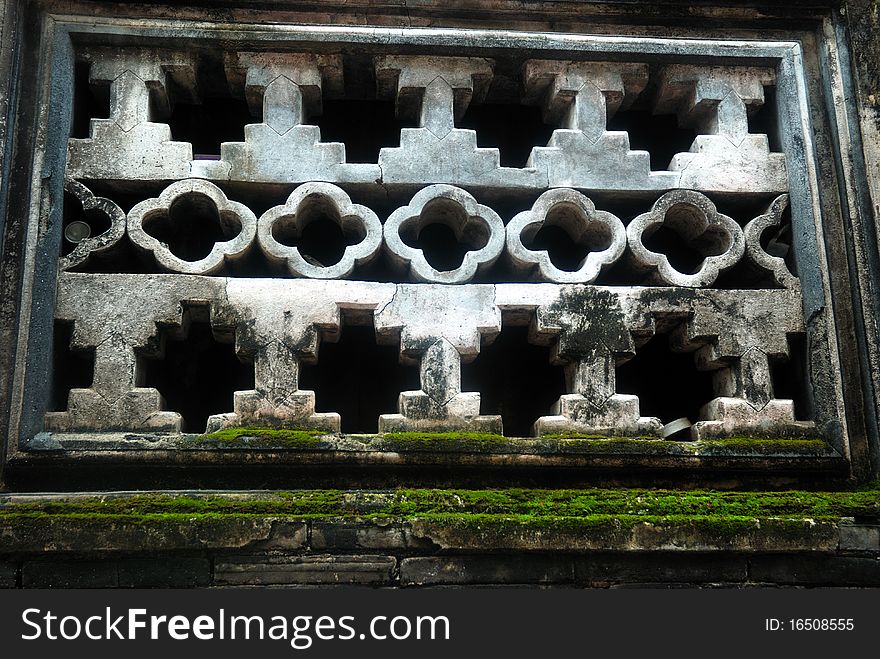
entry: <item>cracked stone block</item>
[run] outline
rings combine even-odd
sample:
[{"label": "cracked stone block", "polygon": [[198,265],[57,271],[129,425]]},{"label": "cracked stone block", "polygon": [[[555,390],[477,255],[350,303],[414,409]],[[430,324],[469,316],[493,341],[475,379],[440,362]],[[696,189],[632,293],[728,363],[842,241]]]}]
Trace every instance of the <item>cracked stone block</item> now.
[{"label": "cracked stone block", "polygon": [[405,363],[419,362],[421,390],[401,392],[399,399],[399,413],[379,416],[379,432],[418,430],[463,430],[501,433],[501,417],[496,415],[480,415],[480,393],[461,391],[461,363],[475,358],[479,351],[482,335],[493,336],[500,332],[501,324],[500,312],[494,305],[494,285],[476,285],[465,288],[436,285],[399,285],[391,302],[375,314],[374,320],[378,338],[385,343],[394,343],[399,334],[401,358]]},{"label": "cracked stone block", "polygon": [[206,278],[181,278],[156,275],[118,275],[99,277],[67,272],[59,280],[55,315],[58,321],[74,323],[70,347],[81,350],[93,350],[95,354],[93,383],[89,388],[75,388],[70,391],[67,411],[46,413],[45,429],[58,432],[126,430],[180,432],[181,417],[177,412],[164,411],[162,398],[156,389],[139,387],[138,353],[152,351],[161,353],[162,344],[156,345],[160,327],[186,333],[184,305],[205,305],[219,295],[222,284]]},{"label": "cracked stone block", "polygon": [[[424,188],[414,196],[409,204],[394,211],[385,222],[383,230],[387,252],[397,266],[408,271],[413,278],[420,281],[453,284],[469,282],[479,272],[492,265],[500,256],[505,244],[505,229],[502,219],[490,208],[480,204],[466,191],[450,185],[439,184]],[[461,265],[453,270],[439,271],[429,264],[422,249],[411,247],[408,242],[417,239],[423,229],[427,226],[435,223],[446,225],[453,231],[457,239],[473,248],[465,254]]]},{"label": "cracked stone block", "polygon": [[[622,255],[626,246],[626,231],[620,219],[610,213],[596,210],[594,203],[580,192],[565,188],[558,188],[544,193],[536,201],[530,210],[519,213],[507,224],[506,235],[507,251],[515,266],[522,272],[538,271],[541,279],[557,283],[592,283],[598,276],[603,267],[615,263]],[[588,246],[591,250],[575,271],[561,270],[555,266],[546,250],[533,250],[525,247],[544,226],[556,226],[564,229],[574,243]],[[608,245],[603,249],[593,250],[595,245]]]},{"label": "cracked stone block", "polygon": [[320,127],[306,123],[309,114],[320,114],[324,87],[342,92],[342,62],[340,56],[316,54],[240,52],[227,58],[227,75],[233,88],[243,89],[253,114],[262,117],[262,123],[245,125],[245,142],[222,142],[220,161],[192,161],[192,175],[210,179],[251,182],[299,183],[311,181],[346,182],[374,181],[382,177],[378,165],[345,163],[345,144],[321,142]]},{"label": "cracked stone block", "polygon": [[110,99],[110,114],[108,119],[91,118],[90,137],[69,139],[67,173],[71,178],[93,180],[99,179],[120,180],[172,180],[188,176],[193,155],[190,143],[172,141],[170,127],[153,120],[171,113],[168,89],[169,78],[174,79],[176,91],[195,94],[195,66],[192,56],[182,52],[141,48],[89,48],[80,55],[90,63],[89,80],[91,85],[109,85]]},{"label": "cracked stone block", "polygon": [[[721,273],[737,264],[743,256],[745,249],[745,241],[742,229],[732,218],[718,212],[714,204],[705,196],[697,192],[688,190],[674,190],[663,195],[655,202],[650,211],[633,219],[627,227],[628,244],[636,267],[646,272],[652,282],[685,287],[706,287],[712,285]],[[652,251],[643,242],[662,226],[671,229],[685,242],[704,257],[699,269],[693,274],[681,273],[672,266],[665,254]]]},{"label": "cracked stone block", "polygon": [[675,154],[668,169],[680,175],[679,187],[709,192],[736,193],[781,193],[789,191],[785,154],[771,152],[766,134],[749,134],[748,117],[764,104],[764,86],[775,84],[775,72],[772,68],[749,67],[704,66],[673,64],[662,71],[654,112],[658,114],[677,113],[680,126],[695,128],[699,133],[688,152]]},{"label": "cracked stone block", "polygon": [[337,341],[340,327],[340,313],[343,308],[370,311],[388,304],[394,293],[394,285],[352,282],[299,281],[295,287],[282,280],[229,279],[226,283],[225,293],[212,308],[212,327],[234,332],[236,352],[241,358],[253,362],[255,369],[255,390],[234,392],[233,412],[209,416],[207,427],[209,432],[232,426],[310,426],[338,432],[340,428],[339,413],[315,413],[315,395],[313,391],[298,389],[299,366],[302,359],[313,363],[317,358],[321,332],[323,340]]},{"label": "cracked stone block", "polygon": [[648,151],[631,151],[628,133],[621,131],[607,131],[607,121],[619,110],[628,108],[645,88],[648,80],[648,68],[646,64],[544,60],[529,60],[524,66],[525,103],[542,106],[545,123],[562,126],[554,131],[548,144],[533,148],[527,165],[545,173],[550,187],[572,187],[586,189],[661,190],[677,187],[679,180],[678,173],[651,171]]},{"label": "cracked stone block", "polygon": [[375,66],[380,96],[395,98],[397,116],[418,120],[419,128],[402,128],[400,135],[400,146],[381,148],[379,158],[383,184],[399,184],[422,185],[437,183],[492,188],[526,187],[533,188],[546,186],[546,175],[533,168],[524,169],[500,167],[500,151],[496,148],[478,148],[476,131],[456,128],[455,121],[463,116],[469,104],[484,97],[492,77],[494,62],[482,58],[407,56],[376,57]]},{"label": "cracked stone block", "polygon": [[[326,183],[306,183],[293,191],[284,205],[277,206],[267,211],[259,219],[257,232],[259,244],[265,255],[271,260],[285,265],[289,272],[296,276],[323,279],[340,279],[349,276],[356,266],[368,263],[379,254],[382,243],[382,225],[375,213],[367,207],[353,203],[348,195],[339,187]],[[327,217],[338,224],[344,235],[359,238],[357,243],[346,247],[340,260],[333,264],[322,264],[309,255],[301,253],[298,247],[281,243],[275,238],[278,232],[292,235],[295,239],[301,237],[303,229],[318,216]]]},{"label": "cracked stone block", "polygon": [[73,251],[65,256],[60,257],[58,266],[60,271],[73,269],[84,264],[92,254],[98,255],[107,253],[116,248],[126,231],[126,216],[123,210],[114,202],[107,198],[95,196],[86,186],[72,179],[65,179],[64,191],[75,197],[80,203],[84,213],[87,217],[92,214],[100,214],[104,216],[109,225],[106,230],[97,235],[91,236],[79,241]]},{"label": "cracked stone block", "polygon": [[638,396],[616,393],[615,368],[618,362],[635,354],[634,343],[626,325],[622,305],[615,292],[605,289],[569,286],[559,288],[558,298],[536,309],[532,333],[538,341],[553,344],[553,362],[565,365],[567,394],[562,395],[553,406],[552,415],[541,417],[534,423],[537,436],[572,432],[586,434],[659,437],[661,422],[657,418],[640,416]]},{"label": "cracked stone block", "polygon": [[[788,194],[779,196],[770,203],[766,212],[749,222],[744,228],[745,244],[745,251],[748,262],[756,269],[770,273],[777,285],[786,288],[795,288],[799,286],[799,279],[791,273],[783,257],[768,253],[761,244],[761,237],[768,228],[781,226],[783,212],[789,204]],[[789,246],[782,247],[783,253],[788,251]]]},{"label": "cracked stone block", "polygon": [[[221,269],[227,261],[234,261],[244,257],[254,242],[257,228],[257,220],[253,213],[243,204],[229,200],[220,188],[207,181],[199,179],[187,179],[173,183],[162,191],[159,197],[146,200],[135,205],[129,213],[127,220],[128,235],[132,242],[142,254],[152,257],[162,269],[172,272],[192,274],[212,274]],[[207,256],[197,260],[188,260],[175,255],[166,243],[159,240],[150,233],[150,229],[163,227],[173,235],[176,224],[190,220],[181,209],[186,205],[186,210],[193,214],[216,216],[222,233],[228,240],[215,243]]]}]

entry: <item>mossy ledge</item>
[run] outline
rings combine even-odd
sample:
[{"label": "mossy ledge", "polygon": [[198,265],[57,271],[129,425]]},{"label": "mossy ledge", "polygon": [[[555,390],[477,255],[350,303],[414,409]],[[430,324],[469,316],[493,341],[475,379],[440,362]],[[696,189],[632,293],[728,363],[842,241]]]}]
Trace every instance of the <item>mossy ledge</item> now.
[{"label": "mossy ledge", "polygon": [[512,438],[498,434],[461,431],[443,432],[399,432],[369,435],[345,435],[318,428],[237,427],[206,434],[186,437],[179,446],[186,449],[368,450],[407,452],[491,453],[498,454],[510,453],[644,455],[722,455],[743,453],[753,455],[791,454],[817,456],[834,452],[823,439],[736,437],[697,441],[669,441],[656,438],[603,436],[592,434],[564,433],[534,437]]},{"label": "mossy ledge", "polygon": [[641,524],[688,526],[714,533],[738,533],[770,524],[798,527],[818,522],[834,522],[843,518],[880,519],[880,489],[843,492],[735,492],[622,489],[552,490],[517,489],[485,490],[400,489],[386,492],[364,491],[314,490],[263,493],[184,495],[157,493],[124,495],[86,496],[18,501],[13,496],[0,500],[0,524],[27,523],[31,521],[66,521],[85,524],[147,524],[209,522],[235,518],[276,518],[299,520],[334,518],[440,524],[450,528],[491,527],[497,530],[586,530],[599,527],[628,528]]},{"label": "mossy ledge", "polygon": [[191,439],[193,443],[201,446],[212,445],[225,448],[232,447],[250,448],[255,447],[318,448],[321,443],[321,437],[332,435],[331,431],[313,428],[289,428],[236,427],[196,436]]}]

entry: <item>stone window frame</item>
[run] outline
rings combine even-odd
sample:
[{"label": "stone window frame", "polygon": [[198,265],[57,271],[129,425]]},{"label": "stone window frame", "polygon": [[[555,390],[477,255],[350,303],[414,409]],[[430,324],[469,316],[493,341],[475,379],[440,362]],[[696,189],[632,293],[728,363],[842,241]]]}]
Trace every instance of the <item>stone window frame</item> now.
[{"label": "stone window frame", "polygon": [[[852,390],[854,367],[847,364],[847,355],[837,347],[844,330],[838,327],[838,309],[844,308],[844,324],[852,312],[847,301],[834,295],[830,271],[844,267],[835,239],[831,248],[826,245],[827,222],[835,215],[828,211],[833,184],[820,182],[813,122],[803,50],[799,41],[716,41],[697,39],[534,33],[478,29],[279,25],[267,30],[257,25],[218,24],[187,28],[163,19],[139,19],[135,28],[126,19],[46,15],[41,26],[47,48],[40,57],[39,96],[35,144],[44,145],[34,156],[28,219],[23,253],[24,281],[18,303],[20,320],[13,361],[26,367],[13,369],[8,430],[7,461],[33,456],[42,447],[37,437],[48,395],[44,374],[49,370],[47,339],[51,334],[56,269],[55,234],[60,228],[60,200],[63,183],[74,42],[104,40],[142,40],[151,43],[164,39],[223,39],[294,49],[320,43],[322,49],[339,45],[430,48],[443,52],[491,53],[495,49],[514,48],[536,54],[599,53],[609,58],[706,62],[709,58],[744,65],[771,65],[776,68],[781,138],[788,161],[792,215],[800,225],[806,242],[797,244],[799,262],[817,266],[800,271],[805,319],[819,323],[808,327],[808,342],[819,347],[813,354],[813,384],[829,396],[818,402],[817,416],[832,427],[825,434],[836,452],[832,462],[868,451],[860,424],[859,400]],[[848,77],[840,70],[840,61],[828,56],[841,35],[827,34],[817,56],[833,63],[824,82],[838,95]],[[838,162],[850,136],[845,117],[838,114],[828,118],[830,132],[840,139],[832,148]],[[806,457],[795,461],[809,471],[823,461]],[[750,458],[742,454],[733,462],[744,465]],[[852,188],[852,173],[844,184]],[[478,45],[488,39],[492,47]]]}]

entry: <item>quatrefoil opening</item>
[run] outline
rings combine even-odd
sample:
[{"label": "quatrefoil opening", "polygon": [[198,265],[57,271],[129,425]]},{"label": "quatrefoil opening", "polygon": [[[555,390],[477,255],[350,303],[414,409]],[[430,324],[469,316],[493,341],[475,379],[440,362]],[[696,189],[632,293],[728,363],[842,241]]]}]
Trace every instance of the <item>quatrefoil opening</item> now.
[{"label": "quatrefoil opening", "polygon": [[[293,276],[323,279],[346,278],[356,266],[370,262],[379,252],[382,242],[382,225],[375,213],[365,206],[353,203],[348,195],[339,187],[328,183],[312,182],[301,185],[292,192],[285,204],[269,209],[258,220],[258,242],[265,255],[274,262],[283,264]],[[306,246],[307,233],[310,228],[329,224],[337,229],[336,236],[324,235],[316,246],[321,252],[315,252]],[[347,244],[343,250],[333,249],[343,241]]]},{"label": "quatrefoil opening", "polygon": [[128,214],[127,225],[130,239],[141,252],[152,257],[162,269],[172,272],[205,275],[214,273],[221,269],[227,260],[234,261],[244,257],[256,237],[257,220],[253,213],[243,204],[229,200],[219,187],[203,179],[186,179],[170,185],[156,198],[146,200],[135,205]]},{"label": "quatrefoil opening", "polygon": [[[429,186],[418,192],[407,206],[395,210],[384,224],[384,235],[387,251],[398,266],[407,268],[414,279],[425,282],[450,284],[465,283],[473,279],[477,272],[490,267],[502,253],[505,241],[505,228],[502,220],[492,209],[479,203],[466,191],[451,185],[440,184]],[[461,256],[461,264],[457,267],[446,269],[435,268],[428,260],[424,247],[412,246],[424,237],[426,229],[429,233],[438,225],[452,231],[458,246],[468,248]]]},{"label": "quatrefoil opening", "polygon": [[[508,252],[516,266],[524,271],[537,268],[543,280],[558,283],[593,283],[604,266],[612,264],[622,256],[626,246],[626,232],[621,220],[611,213],[597,210],[593,202],[586,196],[572,189],[560,188],[547,191],[538,198],[530,210],[517,214],[507,226],[506,235]],[[563,269],[553,262],[553,257],[547,249],[539,250],[531,249],[525,245],[534,245],[535,238],[544,227],[555,227],[565,232],[573,246],[578,246],[587,253],[573,270]]]},{"label": "quatrefoil opening", "polygon": [[772,227],[781,227],[784,212],[789,205],[789,197],[786,193],[775,198],[770,204],[765,213],[753,219],[745,226],[744,231],[747,257],[752,265],[771,274],[776,283],[783,288],[794,288],[799,285],[798,278],[792,274],[787,265],[785,259],[780,256],[768,253],[761,242],[763,234]]},{"label": "quatrefoil opening", "polygon": [[[95,234],[80,240],[72,251],[59,259],[59,270],[71,270],[82,264],[93,254],[99,255],[111,251],[125,234],[126,220],[124,211],[112,200],[96,196],[84,185],[72,179],[65,179],[64,192],[74,197],[81,206],[83,214],[73,221],[85,223]],[[65,227],[73,223],[67,221],[71,218],[65,218]],[[97,227],[105,230],[95,231]]]},{"label": "quatrefoil opening", "polygon": [[[711,286],[722,272],[736,265],[744,254],[745,242],[743,231],[733,219],[718,212],[715,206],[705,195],[689,190],[674,190],[660,197],[650,211],[633,219],[627,227],[627,235],[629,246],[637,267],[653,273],[652,278],[666,285],[698,288]],[[686,246],[699,254],[698,263],[692,272],[682,272],[671,264],[667,254],[650,249],[646,244],[661,229],[671,230]]]}]

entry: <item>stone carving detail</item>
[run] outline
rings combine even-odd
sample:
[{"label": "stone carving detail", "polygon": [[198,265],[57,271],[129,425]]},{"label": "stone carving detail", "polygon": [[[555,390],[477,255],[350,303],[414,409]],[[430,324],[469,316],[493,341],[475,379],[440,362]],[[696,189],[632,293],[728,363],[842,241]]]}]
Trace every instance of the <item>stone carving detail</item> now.
[{"label": "stone carving detail", "polygon": [[493,304],[495,287],[490,285],[473,285],[465,288],[436,285],[399,285],[392,301],[374,315],[377,334],[385,343],[394,343],[398,335],[402,362],[419,364],[421,390],[400,392],[399,413],[379,416],[379,432],[457,429],[501,433],[501,416],[480,416],[480,393],[461,391],[461,361],[472,361],[479,352],[481,337],[497,335],[501,327],[500,311]]},{"label": "stone carving detail", "polygon": [[546,123],[563,126],[554,132],[547,146],[533,148],[528,165],[546,173],[550,187],[566,186],[584,189],[660,190],[676,187],[679,176],[666,172],[651,173],[648,151],[631,151],[627,132],[606,130],[607,121],[620,109],[628,107],[645,88],[648,78],[648,65],[544,60],[533,60],[526,63],[524,75],[526,90],[525,102],[533,104],[541,103]]},{"label": "stone carving detail", "polygon": [[219,296],[223,284],[206,278],[179,278],[156,275],[115,275],[100,277],[76,273],[66,273],[59,282],[56,306],[56,320],[74,323],[70,347],[82,350],[93,349],[95,354],[93,382],[89,388],[70,390],[67,412],[51,412],[46,415],[46,430],[59,432],[116,430],[180,432],[181,417],[177,412],[162,411],[164,404],[158,390],[139,386],[138,354],[152,349],[161,355],[164,346],[157,342],[158,326],[186,333],[184,303],[203,304]]},{"label": "stone carving detail", "polygon": [[79,242],[73,251],[59,259],[59,270],[70,270],[84,263],[91,254],[99,254],[108,252],[118,245],[125,233],[126,225],[126,219],[124,211],[114,202],[104,197],[96,197],[86,186],[72,179],[65,179],[64,191],[76,197],[82,206],[83,211],[87,213],[96,212],[105,215],[109,221],[109,227],[103,232],[97,235],[89,237]]},{"label": "stone carving detail", "polygon": [[500,166],[500,151],[495,148],[478,148],[476,131],[455,128],[455,120],[462,117],[469,104],[485,95],[492,76],[493,62],[481,58],[386,56],[376,59],[376,71],[381,95],[396,98],[397,116],[418,118],[419,128],[402,128],[399,147],[380,149],[379,161],[383,183],[390,185],[423,185],[437,183],[495,188],[546,186],[546,176],[533,169],[504,168]]},{"label": "stone carving detail", "polygon": [[244,52],[230,57],[227,63],[227,73],[234,87],[243,88],[253,114],[263,117],[262,123],[245,125],[245,142],[225,142],[221,144],[221,157],[219,161],[196,161],[192,163],[192,175],[218,180],[294,183],[310,181],[375,181],[381,174],[377,165],[345,164],[345,146],[341,143],[324,143],[320,141],[320,128],[306,123],[308,114],[320,114],[323,88],[342,90],[342,64],[339,56],[293,53],[275,54]]},{"label": "stone carving detail", "polygon": [[[219,270],[226,260],[242,258],[254,242],[257,221],[253,213],[243,204],[229,200],[220,188],[211,183],[200,179],[186,179],[175,183],[165,188],[158,198],[148,199],[134,206],[128,214],[127,225],[130,239],[143,253],[152,255],[159,266],[168,271],[191,274],[210,274]],[[215,243],[209,254],[203,258],[192,261],[181,259],[173,253],[167,244],[161,242],[150,234],[148,229],[151,224],[163,221],[173,225],[177,220],[174,214],[174,205],[186,199],[216,213],[223,234],[231,237],[227,241]]]},{"label": "stone carving detail", "polygon": [[270,280],[233,279],[226,282],[225,297],[216,301],[212,311],[212,325],[234,331],[236,351],[240,357],[255,364],[255,390],[234,392],[234,412],[208,417],[208,432],[231,426],[311,426],[339,432],[341,419],[337,413],[315,413],[315,392],[299,389],[299,363],[317,360],[320,330],[324,340],[334,340],[340,328],[340,312],[342,308],[369,310],[385,305],[390,301],[395,285],[346,282],[302,281],[296,287],[284,286]]},{"label": "stone carving detail", "polygon": [[[504,246],[505,232],[503,221],[492,209],[480,204],[468,193],[453,186],[440,184],[426,187],[418,192],[407,206],[395,210],[384,224],[384,236],[387,249],[392,258],[399,266],[407,267],[414,278],[420,281],[451,284],[469,282],[479,270],[488,267],[500,256]],[[424,227],[436,221],[449,226],[460,240],[473,244],[483,242],[479,247],[466,253],[460,266],[454,270],[438,271],[429,264],[422,250],[410,246],[404,241],[405,237],[416,238]]]},{"label": "stone carving detail", "polygon": [[90,138],[68,140],[68,175],[74,179],[145,180],[172,180],[188,176],[193,149],[189,143],[172,141],[168,124],[154,123],[153,119],[170,113],[167,80],[169,76],[177,81],[176,89],[193,94],[196,86],[193,60],[189,55],[177,52],[136,48],[114,49],[94,48],[83,52],[82,56],[90,63],[89,80],[92,85],[109,85],[110,101],[110,116],[106,119],[91,119]]},{"label": "stone carving detail", "polygon": [[[693,287],[706,287],[711,285],[721,272],[733,266],[743,257],[745,242],[742,230],[733,219],[718,212],[712,202],[702,194],[693,191],[676,190],[661,196],[649,212],[634,218],[627,227],[628,243],[637,266],[655,274],[660,282],[676,286]],[[698,270],[692,274],[681,273],[671,265],[666,255],[652,251],[645,246],[644,240],[663,225],[669,226],[684,240],[703,254],[704,259]]]},{"label": "stone carving detail", "polygon": [[747,257],[754,266],[771,274],[778,285],[784,288],[793,288],[799,286],[799,281],[789,270],[784,259],[779,256],[769,254],[761,245],[762,234],[769,228],[779,226],[782,220],[783,213],[788,204],[788,194],[778,196],[769,206],[766,212],[750,221],[744,229]]},{"label": "stone carving detail", "polygon": [[[613,264],[623,254],[626,244],[626,232],[621,221],[611,213],[596,210],[595,206],[589,198],[571,189],[561,188],[548,191],[541,195],[529,211],[518,213],[506,227],[506,240],[508,254],[519,269],[527,271],[537,268],[542,279],[557,283],[591,283],[597,278],[603,266]],[[553,264],[547,251],[535,251],[525,247],[523,239],[532,239],[542,227],[550,225],[561,227],[566,231],[573,242],[592,244],[597,241],[607,240],[607,247],[598,251],[590,251],[576,271],[561,270]]]},{"label": "stone carving detail", "polygon": [[764,86],[776,83],[774,69],[685,65],[676,64],[666,67],[661,77],[655,113],[678,112],[679,125],[692,127],[700,132],[688,152],[676,154],[668,169],[680,173],[680,187],[696,189],[707,192],[780,193],[788,190],[785,155],[778,153],[770,153],[767,135],[748,133],[748,116],[764,104]]},{"label": "stone carving detail", "polygon": [[[370,261],[379,253],[382,243],[382,225],[374,212],[365,206],[352,203],[348,195],[337,186],[326,183],[307,183],[297,188],[288,198],[284,205],[274,207],[262,215],[258,222],[258,238],[260,246],[268,258],[285,264],[289,272],[296,276],[323,279],[343,278],[348,276],[356,266]],[[347,246],[341,258],[337,263],[324,265],[304,256],[297,247],[287,246],[277,241],[272,233],[286,223],[298,237],[314,213],[321,213],[338,223],[343,233],[357,236],[361,239],[357,244]]]}]

